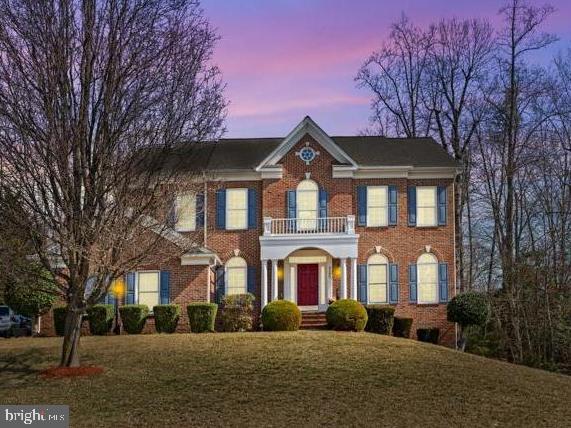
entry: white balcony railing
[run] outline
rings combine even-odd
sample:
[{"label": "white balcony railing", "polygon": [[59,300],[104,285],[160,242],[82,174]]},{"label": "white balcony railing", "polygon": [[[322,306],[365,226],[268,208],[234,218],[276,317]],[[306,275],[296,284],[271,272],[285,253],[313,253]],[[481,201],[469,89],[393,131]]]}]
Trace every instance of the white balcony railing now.
[{"label": "white balcony railing", "polygon": [[355,234],[355,216],[349,215],[345,217],[329,217],[313,219],[289,218],[279,218],[275,219],[270,217],[264,217],[264,236],[287,235],[303,235],[326,234],[346,234],[351,235]]}]

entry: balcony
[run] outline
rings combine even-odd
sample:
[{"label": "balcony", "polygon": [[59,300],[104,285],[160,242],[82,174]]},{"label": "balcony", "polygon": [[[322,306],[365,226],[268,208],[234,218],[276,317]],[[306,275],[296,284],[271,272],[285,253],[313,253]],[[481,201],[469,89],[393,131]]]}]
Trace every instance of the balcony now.
[{"label": "balcony", "polygon": [[298,236],[317,235],[355,235],[355,215],[350,215],[343,217],[327,217],[314,219],[292,218],[278,218],[264,217],[264,229],[263,236],[287,236],[294,235]]}]

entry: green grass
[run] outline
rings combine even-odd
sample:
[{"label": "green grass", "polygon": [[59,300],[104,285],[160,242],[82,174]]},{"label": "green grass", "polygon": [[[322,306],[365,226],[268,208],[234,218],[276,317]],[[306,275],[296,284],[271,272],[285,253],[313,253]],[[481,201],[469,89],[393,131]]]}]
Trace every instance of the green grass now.
[{"label": "green grass", "polygon": [[106,372],[96,377],[58,380],[42,380],[37,377],[38,370],[57,363],[61,338],[25,339],[0,340],[0,380],[3,404],[70,404],[72,426],[219,426],[223,425],[240,426],[332,425],[337,426],[564,426],[571,421],[571,377],[556,374],[459,353],[445,348],[402,339],[364,333],[343,333],[317,332],[150,335],[82,338],[83,364],[104,365]]}]

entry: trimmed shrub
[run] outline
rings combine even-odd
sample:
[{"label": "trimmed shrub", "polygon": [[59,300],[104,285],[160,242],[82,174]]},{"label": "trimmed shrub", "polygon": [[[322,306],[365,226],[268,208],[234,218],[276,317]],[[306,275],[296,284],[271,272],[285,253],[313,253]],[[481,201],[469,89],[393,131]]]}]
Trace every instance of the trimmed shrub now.
[{"label": "trimmed shrub", "polygon": [[413,320],[412,318],[405,318],[395,317],[393,327],[393,336],[398,337],[409,338]]},{"label": "trimmed shrub", "polygon": [[123,325],[124,330],[129,334],[140,334],[144,328],[149,313],[149,309],[147,305],[139,304],[130,304],[119,307],[120,314]]},{"label": "trimmed shrub", "polygon": [[263,308],[261,316],[262,325],[264,331],[295,331],[299,329],[301,322],[301,312],[295,303],[285,300],[276,300],[269,303]]},{"label": "trimmed shrub", "polygon": [[190,331],[195,333],[212,332],[214,331],[215,321],[218,308],[218,305],[213,303],[192,303],[187,306],[187,310],[189,321]]},{"label": "trimmed shrub", "polygon": [[365,308],[367,312],[368,320],[365,329],[366,331],[386,335],[391,335],[392,333],[394,321],[394,315],[395,309],[391,307],[379,305],[366,305]]},{"label": "trimmed shrub", "polygon": [[335,330],[350,331],[363,331],[367,323],[368,317],[367,312],[362,304],[355,300],[349,299],[342,299],[336,301],[329,306],[326,313],[327,322],[329,327]]},{"label": "trimmed shrub", "polygon": [[488,308],[484,294],[475,292],[467,292],[458,295],[451,299],[447,306],[447,321],[459,323],[462,328],[473,325],[481,326],[486,322],[488,315]]},{"label": "trimmed shrub", "polygon": [[155,322],[155,328],[158,333],[174,333],[176,329],[181,313],[181,309],[180,305],[172,304],[164,304],[162,305],[158,305],[153,307],[153,311]]},{"label": "trimmed shrub", "polygon": [[89,330],[92,335],[104,335],[110,332],[112,327],[114,316],[114,305],[104,304],[97,304],[87,309],[87,313],[89,322]]},{"label": "trimmed shrub", "polygon": [[224,297],[222,302],[221,321],[221,325],[222,331],[228,332],[249,331],[253,329],[253,321],[254,303],[255,297],[249,293],[244,294],[230,295]]},{"label": "trimmed shrub", "polygon": [[65,328],[65,321],[67,313],[67,306],[62,306],[58,307],[53,307],[53,316],[54,328],[56,335],[60,336],[64,336]]},{"label": "trimmed shrub", "polygon": [[437,328],[419,328],[421,329],[417,329],[417,339],[422,342],[432,343],[433,344],[438,344],[439,334],[439,329]]}]

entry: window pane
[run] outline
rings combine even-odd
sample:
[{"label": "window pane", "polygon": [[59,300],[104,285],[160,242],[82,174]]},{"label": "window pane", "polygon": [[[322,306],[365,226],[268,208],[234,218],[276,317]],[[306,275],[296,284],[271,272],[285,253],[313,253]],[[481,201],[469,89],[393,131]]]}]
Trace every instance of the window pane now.
[{"label": "window pane", "polygon": [[369,282],[372,283],[385,283],[387,279],[386,266],[387,265],[369,265]]},{"label": "window pane", "polygon": [[227,195],[227,209],[233,210],[234,209],[247,209],[247,189],[227,189],[226,193]]},{"label": "window pane", "polygon": [[436,207],[419,207],[417,211],[417,225],[423,226],[427,226],[436,225]]},{"label": "window pane", "polygon": [[386,206],[387,204],[387,188],[384,186],[380,187],[367,187],[367,203],[369,207],[373,207]]},{"label": "window pane", "polygon": [[298,210],[317,210],[317,191],[305,191],[299,192],[298,190],[297,195],[297,204]]},{"label": "window pane", "polygon": [[139,292],[158,292],[159,288],[159,274],[156,272],[144,272],[139,274],[139,281],[138,286]]},{"label": "window pane", "polygon": [[387,209],[384,207],[380,208],[369,208],[367,214],[367,226],[375,227],[376,226],[384,226],[388,224],[387,213]]},{"label": "window pane", "polygon": [[417,205],[420,207],[436,207],[436,187],[417,187]]},{"label": "window pane", "polygon": [[196,194],[177,195],[177,219],[176,230],[194,230],[196,226]]},{"label": "window pane", "polygon": [[386,302],[386,284],[370,284],[369,287],[369,302],[374,303],[381,303]]},{"label": "window pane", "polygon": [[159,296],[158,292],[156,293],[139,293],[139,304],[143,304],[148,306],[149,310],[152,310],[154,306],[159,304]]},{"label": "window pane", "polygon": [[247,273],[247,269],[242,267],[236,268],[227,268],[227,294],[241,294],[246,292]]},{"label": "window pane", "polygon": [[418,274],[418,301],[421,303],[438,303],[438,288],[437,284],[438,280],[438,267],[437,263],[432,263],[428,264],[417,264]]},{"label": "window pane", "polygon": [[226,229],[245,229],[247,225],[247,210],[231,210],[227,212],[226,225]]},{"label": "window pane", "polygon": [[418,298],[420,303],[438,303],[438,289],[436,283],[424,283],[419,285],[419,294]]}]

